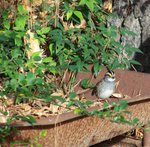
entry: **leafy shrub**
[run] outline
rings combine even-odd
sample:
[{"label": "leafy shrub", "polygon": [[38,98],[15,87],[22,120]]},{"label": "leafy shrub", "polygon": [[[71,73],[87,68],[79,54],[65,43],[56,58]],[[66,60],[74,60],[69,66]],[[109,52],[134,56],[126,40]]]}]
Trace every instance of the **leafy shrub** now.
[{"label": "leafy shrub", "polygon": [[[65,0],[58,3],[47,4],[45,1],[36,9],[33,8],[33,13],[22,4],[18,4],[17,10],[13,10],[9,9],[4,11],[0,18],[0,67],[1,87],[0,96],[7,95],[14,98],[16,104],[19,103],[31,102],[36,99],[42,99],[46,102],[50,102],[61,107],[61,103],[66,103],[66,107],[69,109],[73,106],[75,114],[81,114],[93,116],[94,115],[101,117],[101,118],[108,117],[114,122],[125,123],[133,125],[139,124],[139,120],[136,118],[132,120],[126,120],[125,115],[131,113],[125,110],[127,106],[127,101],[122,101],[118,104],[114,102],[111,109],[107,103],[103,104],[104,111],[96,110],[88,112],[87,108],[94,103],[88,99],[83,102],[76,98],[77,94],[73,91],[76,83],[76,74],[81,71],[88,72],[89,70],[89,66],[93,66],[93,75],[97,75],[101,70],[102,66],[106,66],[109,70],[113,70],[117,68],[125,69],[130,67],[133,64],[140,64],[136,61],[129,58],[134,52],[141,52],[140,50],[127,44],[124,47],[117,39],[118,35],[136,35],[125,28],[118,28],[115,26],[107,26],[107,19],[113,15],[106,11],[103,6],[102,1],[98,0],[85,0],[75,1]],[[32,116],[25,116],[15,115],[10,119],[20,119],[33,124],[35,121]],[[95,87],[90,83],[90,79],[83,79],[80,83],[83,89]],[[10,127],[1,128],[2,135],[2,139],[9,135]],[[65,93],[65,97],[51,95],[60,88]],[[65,84],[66,73],[71,72],[71,77],[69,83]],[[37,143],[37,138],[34,143]]]},{"label": "leafy shrub", "polygon": [[[57,89],[63,89],[64,78],[67,71],[71,72],[74,76],[81,71],[89,71],[89,65],[93,65],[93,74],[96,75],[100,72],[103,65],[104,65],[110,70],[117,68],[127,69],[133,64],[140,64],[137,62],[127,57],[134,52],[140,52],[139,49],[127,45],[123,46],[117,39],[118,34],[125,35],[131,33],[124,28],[118,28],[114,26],[107,27],[107,18],[112,15],[105,11],[101,1],[94,0],[86,1],[85,0],[75,1],[65,0],[67,1],[62,1],[58,4],[52,4],[47,7],[44,3],[38,10],[43,9],[44,18],[40,18],[40,14],[36,9],[34,13],[38,17],[34,20],[32,15],[30,15],[30,11],[26,10],[23,5],[19,4],[15,15],[11,16],[11,11],[5,11],[1,17],[0,30],[0,72],[2,80],[2,85],[3,89],[0,93],[2,95],[10,94],[14,95],[16,103],[23,102],[29,102],[37,98],[41,98],[48,102],[51,101],[56,102],[56,100],[63,102],[67,100],[64,98],[58,97],[50,95]],[[87,107],[83,105],[89,105],[90,101],[83,104],[79,101],[69,101],[68,105],[76,104],[83,109]],[[75,82],[75,78],[72,78],[70,87],[74,87]],[[67,87],[67,92],[68,96],[74,90]],[[85,86],[86,79],[82,83],[85,87],[83,88],[93,87],[93,85]],[[38,47],[38,51],[31,50]],[[34,42],[28,41],[31,39]],[[50,76],[50,78],[46,77]]]}]

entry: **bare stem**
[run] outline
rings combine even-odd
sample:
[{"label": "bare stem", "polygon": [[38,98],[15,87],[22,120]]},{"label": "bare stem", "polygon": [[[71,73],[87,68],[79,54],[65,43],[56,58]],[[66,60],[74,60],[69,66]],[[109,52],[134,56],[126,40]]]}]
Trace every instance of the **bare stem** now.
[{"label": "bare stem", "polygon": [[56,9],[55,12],[55,29],[57,26],[59,15],[59,9],[60,1],[59,0],[55,0]]}]

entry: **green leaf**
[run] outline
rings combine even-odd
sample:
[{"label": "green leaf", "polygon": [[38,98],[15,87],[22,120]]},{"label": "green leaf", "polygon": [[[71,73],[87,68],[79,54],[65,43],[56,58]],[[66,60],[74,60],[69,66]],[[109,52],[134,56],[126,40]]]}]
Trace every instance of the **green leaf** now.
[{"label": "green leaf", "polygon": [[86,0],[80,0],[79,5],[84,5],[86,2]]},{"label": "green leaf", "polygon": [[73,99],[78,95],[74,92],[71,92],[68,97],[71,99]]},{"label": "green leaf", "polygon": [[41,136],[39,137],[46,136],[47,136],[47,131],[46,130],[42,130],[39,135]]},{"label": "green leaf", "polygon": [[6,20],[3,21],[4,28],[5,27],[8,31],[10,28],[10,21],[6,19]]},{"label": "green leaf", "polygon": [[7,124],[12,124],[12,118],[8,117],[7,120]]},{"label": "green leaf", "polygon": [[33,125],[33,124],[37,123],[36,122],[35,118],[29,115],[28,116],[14,115],[13,114],[13,118],[17,119],[21,119],[21,120],[29,123]]},{"label": "green leaf", "polygon": [[68,21],[71,17],[73,13],[73,10],[69,10],[67,13],[67,19]]},{"label": "green leaf", "polygon": [[28,18],[28,16],[18,16],[15,21],[15,25],[14,29],[18,31],[23,31],[25,28],[26,22]]},{"label": "green leaf", "polygon": [[5,112],[0,112],[2,113],[6,116],[9,114],[6,110]]},{"label": "green leaf", "polygon": [[18,80],[21,81],[25,80],[25,75],[20,73],[19,72]]},{"label": "green leaf", "polygon": [[139,49],[132,46],[128,44],[126,44],[125,47],[126,51],[135,52],[143,54],[143,52]]},{"label": "green leaf", "polygon": [[28,11],[24,9],[26,8],[23,7],[23,5],[19,4],[17,10],[18,8],[18,11],[20,15],[27,14],[28,14]]},{"label": "green leaf", "polygon": [[74,109],[74,113],[78,115],[81,114],[82,111],[80,110],[82,109],[76,108]]},{"label": "green leaf", "polygon": [[56,66],[56,62],[54,61],[52,57],[47,57],[43,59],[42,62],[45,63],[50,63],[51,66]]},{"label": "green leaf", "polygon": [[94,4],[95,0],[87,0],[86,3],[87,7],[92,11],[94,10]]},{"label": "green leaf", "polygon": [[49,69],[50,73],[54,74],[54,75],[59,72],[56,67],[52,67],[50,68]]},{"label": "green leaf", "polygon": [[49,46],[50,54],[53,55],[54,53],[54,44],[53,43],[49,44]]},{"label": "green leaf", "polygon": [[52,57],[46,57],[41,61],[44,63],[48,63],[52,61]]},{"label": "green leaf", "polygon": [[134,118],[132,122],[133,125],[135,125],[139,123],[139,119],[138,118]]},{"label": "green leaf", "polygon": [[83,104],[80,100],[76,100],[74,101],[77,106],[82,110],[83,109],[85,109],[84,102]]},{"label": "green leaf", "polygon": [[84,103],[89,106],[90,105],[94,103],[93,101],[89,100],[88,100]]},{"label": "green leaf", "polygon": [[89,84],[90,80],[88,77],[87,79],[83,79],[80,83],[81,87],[84,89],[89,88]]},{"label": "green leaf", "polygon": [[107,36],[111,37],[112,38],[116,38],[117,37],[117,33],[116,29],[112,26],[112,27],[107,28]]},{"label": "green leaf", "polygon": [[114,107],[114,111],[117,112],[121,111],[120,110],[120,107],[118,105]]},{"label": "green leaf", "polygon": [[127,101],[128,102],[127,100],[123,100],[119,103],[121,104],[119,104],[114,107],[114,111],[117,112],[124,110],[125,110],[125,109],[128,105]]},{"label": "green leaf", "polygon": [[34,117],[30,116],[20,116],[21,120],[27,122],[31,124],[35,124],[36,123],[36,119]]},{"label": "green leaf", "polygon": [[141,67],[141,63],[137,61],[133,60],[128,61],[131,63],[129,64],[140,65]]},{"label": "green leaf", "polygon": [[113,64],[109,65],[108,66],[110,70],[113,70],[117,68],[120,68],[120,64],[121,65],[123,64],[118,62],[118,58],[115,58],[113,62]]},{"label": "green leaf", "polygon": [[83,16],[81,12],[79,11],[73,11],[73,13],[81,20],[79,21],[83,20]]},{"label": "green leaf", "polygon": [[96,75],[100,72],[102,68],[100,64],[98,63],[100,62],[96,62],[94,65],[94,72]]},{"label": "green leaf", "polygon": [[50,27],[45,27],[41,29],[42,34],[46,34],[50,31]]},{"label": "green leaf", "polygon": [[106,109],[110,108],[109,107],[109,104],[106,102],[103,103],[103,108]]},{"label": "green leaf", "polygon": [[88,8],[92,11],[94,10],[94,3],[96,3],[96,1],[94,0],[80,0],[79,5],[82,5],[86,4]]},{"label": "green leaf", "polygon": [[[119,48],[119,49],[121,52],[120,48],[124,48],[123,47],[120,42],[118,42],[114,40],[111,41],[113,42],[111,42],[114,47]],[[119,51],[118,53],[120,53]]]},{"label": "green leaf", "polygon": [[116,122],[120,121],[120,117],[119,116],[115,116],[113,119],[114,122]]},{"label": "green leaf", "polygon": [[27,75],[27,82],[31,84],[33,81],[34,80],[36,79],[35,75],[31,72],[28,72]]},{"label": "green leaf", "polygon": [[20,48],[13,48],[15,49],[11,50],[11,55],[13,58],[17,58],[22,55],[22,50],[21,52]]},{"label": "green leaf", "polygon": [[22,38],[19,36],[18,38],[16,35],[15,40],[15,45],[19,46],[17,47],[22,46]]},{"label": "green leaf", "polygon": [[60,43],[61,42],[62,44],[62,36],[63,38],[62,30],[58,29],[53,29],[55,30],[50,31],[50,39],[53,39],[51,40],[56,41]]},{"label": "green leaf", "polygon": [[128,35],[135,36],[137,34],[132,31],[130,31],[126,28],[122,28],[124,27],[120,28],[120,31],[121,35],[125,36]]},{"label": "green leaf", "polygon": [[46,102],[53,102],[55,100],[51,97],[47,97],[43,100]]},{"label": "green leaf", "polygon": [[34,61],[38,61],[36,62],[41,61],[41,57],[39,56],[35,56],[33,57]]},{"label": "green leaf", "polygon": [[38,35],[42,35],[42,31],[40,30],[36,30],[36,31]]},{"label": "green leaf", "polygon": [[128,105],[128,101],[126,100],[121,100],[120,105],[120,110],[125,110],[125,109]]},{"label": "green leaf", "polygon": [[34,57],[39,56],[40,56],[41,52],[42,51],[40,51],[32,53],[32,57],[34,60]]},{"label": "green leaf", "polygon": [[108,111],[104,111],[104,116],[106,117],[110,117],[112,113],[110,110],[106,110]]},{"label": "green leaf", "polygon": [[11,79],[10,84],[13,86],[17,85],[17,80],[15,79]]},{"label": "green leaf", "polygon": [[116,106],[117,104],[117,102],[112,102],[111,105]]},{"label": "green leaf", "polygon": [[99,111],[98,115],[99,115],[100,118],[103,118],[104,116],[104,112],[103,111]]},{"label": "green leaf", "polygon": [[37,144],[36,143],[37,147],[42,147],[42,145],[38,143]]},{"label": "green leaf", "polygon": [[99,110],[93,110],[91,113],[92,117],[94,115],[95,116],[99,115]]},{"label": "green leaf", "polygon": [[67,104],[68,107],[70,107],[74,105],[74,102],[73,101],[69,101]]},{"label": "green leaf", "polygon": [[34,84],[42,84],[44,80],[41,78],[36,78]]}]

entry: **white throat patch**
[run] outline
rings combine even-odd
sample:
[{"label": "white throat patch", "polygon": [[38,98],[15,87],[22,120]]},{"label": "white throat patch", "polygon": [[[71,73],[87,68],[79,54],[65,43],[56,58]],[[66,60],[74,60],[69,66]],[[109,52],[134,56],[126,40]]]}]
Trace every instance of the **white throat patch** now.
[{"label": "white throat patch", "polygon": [[115,78],[110,78],[112,77],[108,78],[108,81],[112,82],[115,81]]}]

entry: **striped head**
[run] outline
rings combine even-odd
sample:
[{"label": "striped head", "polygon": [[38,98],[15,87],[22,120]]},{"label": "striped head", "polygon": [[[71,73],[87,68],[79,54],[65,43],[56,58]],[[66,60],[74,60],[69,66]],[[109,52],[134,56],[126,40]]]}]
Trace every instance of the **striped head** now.
[{"label": "striped head", "polygon": [[108,82],[111,82],[115,81],[115,73],[112,71],[110,71],[106,73],[104,77],[104,80]]}]

